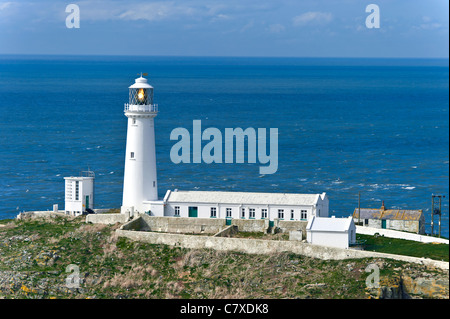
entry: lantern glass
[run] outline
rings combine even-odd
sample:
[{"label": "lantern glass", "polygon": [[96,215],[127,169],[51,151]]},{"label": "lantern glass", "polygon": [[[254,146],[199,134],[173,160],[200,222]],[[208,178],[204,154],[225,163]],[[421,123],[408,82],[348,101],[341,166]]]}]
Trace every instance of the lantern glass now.
[{"label": "lantern glass", "polygon": [[130,90],[129,103],[131,105],[151,105],[152,103],[153,98],[152,89],[142,88],[131,88]]}]

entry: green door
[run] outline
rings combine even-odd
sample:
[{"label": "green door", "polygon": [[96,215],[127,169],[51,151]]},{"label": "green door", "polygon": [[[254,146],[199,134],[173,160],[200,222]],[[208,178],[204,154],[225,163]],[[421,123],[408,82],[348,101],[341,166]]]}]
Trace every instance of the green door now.
[{"label": "green door", "polygon": [[188,216],[191,217],[197,217],[198,215],[198,207],[189,207],[188,210]]},{"label": "green door", "polygon": [[89,207],[89,196],[87,196],[85,197],[86,207],[84,208],[88,209]]},{"label": "green door", "polygon": [[386,220],[382,220],[382,229],[386,229]]}]

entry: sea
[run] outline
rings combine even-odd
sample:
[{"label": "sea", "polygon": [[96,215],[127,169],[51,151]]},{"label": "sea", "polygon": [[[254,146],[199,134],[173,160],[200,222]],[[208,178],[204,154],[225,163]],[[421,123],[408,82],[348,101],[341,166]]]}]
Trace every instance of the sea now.
[{"label": "sea", "polygon": [[[154,102],[158,104],[159,112],[155,120],[156,148],[159,196],[163,197],[167,189],[302,193],[327,193],[330,200],[330,214],[339,217],[350,216],[358,205],[358,193],[363,208],[380,208],[383,202],[388,209],[423,209],[426,219],[426,231],[430,232],[432,194],[446,195],[441,204],[442,235],[448,238],[449,226],[449,59],[281,58],[225,57],[99,56],[56,56],[0,55],[0,219],[14,218],[19,212],[37,210],[52,210],[55,203],[64,208],[64,176],[77,176],[88,170],[95,172],[95,208],[117,208],[121,207],[127,126],[127,119],[124,115],[124,103],[128,103],[128,88],[142,72],[148,73],[149,82],[154,88]],[[226,128],[278,128],[278,170],[273,174],[259,174],[260,163],[249,163],[247,156],[244,163],[173,163],[169,153],[177,141],[170,139],[171,131],[180,127],[192,132],[193,120],[201,120],[202,128],[215,127],[223,133]],[[440,217],[434,214],[435,226]]]}]

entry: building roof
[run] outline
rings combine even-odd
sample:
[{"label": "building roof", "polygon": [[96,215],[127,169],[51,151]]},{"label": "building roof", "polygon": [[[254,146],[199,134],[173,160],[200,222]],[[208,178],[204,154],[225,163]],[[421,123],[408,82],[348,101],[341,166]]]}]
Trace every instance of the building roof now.
[{"label": "building roof", "polygon": [[248,204],[271,205],[303,205],[308,206],[317,204],[319,198],[324,199],[326,195],[325,193],[319,194],[305,194],[283,193],[266,193],[244,192],[207,191],[171,191],[166,199],[168,202],[191,203],[212,203],[235,204]]},{"label": "building roof", "polygon": [[[367,208],[361,208],[359,217],[361,220],[366,219],[379,219],[384,220],[388,219],[393,220],[403,220],[416,221],[421,219],[423,213],[422,210],[412,210],[390,209],[383,209],[383,207],[379,209]],[[355,208],[353,214],[353,218],[358,218],[358,208]]]},{"label": "building roof", "polygon": [[308,222],[306,230],[313,231],[318,231],[341,232],[348,232],[354,220],[350,217],[346,218],[336,218],[332,217],[332,218],[319,217],[313,216]]}]

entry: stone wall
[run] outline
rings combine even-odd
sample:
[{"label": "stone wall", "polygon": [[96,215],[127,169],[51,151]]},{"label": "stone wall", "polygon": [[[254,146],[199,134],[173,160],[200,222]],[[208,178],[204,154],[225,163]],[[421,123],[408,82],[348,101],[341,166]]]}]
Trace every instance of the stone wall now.
[{"label": "stone wall", "polygon": [[230,225],[232,226],[229,226],[223,230],[215,234],[214,237],[231,237],[239,232],[238,230],[238,226],[234,225]]},{"label": "stone wall", "polygon": [[269,227],[269,220],[267,219],[232,219],[231,221],[231,225],[233,225],[237,226],[240,232],[261,232],[266,233]]},{"label": "stone wall", "polygon": [[225,219],[209,218],[169,217],[159,217],[155,216],[141,215],[141,230],[172,233],[199,233],[214,234],[222,230],[227,227]]},{"label": "stone wall", "polygon": [[18,220],[30,218],[45,218],[61,217],[65,217],[69,216],[65,214],[64,211],[52,212],[54,211],[30,211],[26,212],[23,212],[19,213],[16,217]]},{"label": "stone wall", "polygon": [[103,224],[127,223],[125,222],[127,222],[129,218],[127,214],[123,214],[119,213],[117,214],[92,214],[86,215],[86,223]]},{"label": "stone wall", "polygon": [[382,253],[322,246],[294,241],[268,240],[233,238],[188,235],[135,231],[120,229],[115,231],[119,234],[118,235],[133,240],[146,242],[154,244],[161,244],[173,246],[178,246],[193,249],[214,249],[224,251],[239,251],[251,254],[268,254],[282,252],[291,252],[300,255],[327,260],[337,260],[357,258],[386,258],[421,264],[427,266],[436,267],[449,270],[449,263],[425,258],[420,258]]},{"label": "stone wall", "polygon": [[274,223],[274,227],[278,227],[282,232],[286,232],[287,233],[291,231],[302,231],[303,234],[306,234],[306,231],[307,221],[301,221],[281,220],[275,220]]}]

